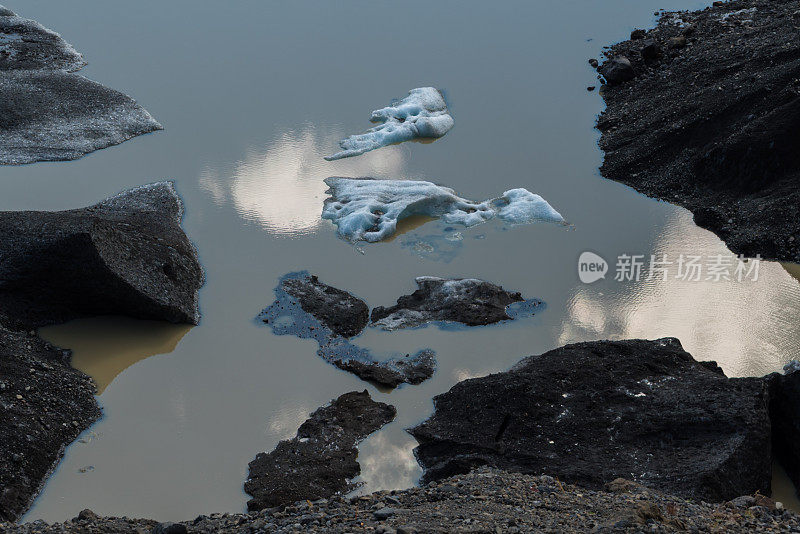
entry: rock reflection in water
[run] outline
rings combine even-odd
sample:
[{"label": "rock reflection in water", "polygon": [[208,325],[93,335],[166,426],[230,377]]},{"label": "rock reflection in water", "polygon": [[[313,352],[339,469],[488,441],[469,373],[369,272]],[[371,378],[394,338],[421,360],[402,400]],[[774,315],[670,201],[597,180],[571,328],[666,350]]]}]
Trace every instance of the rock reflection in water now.
[{"label": "rock reflection in water", "polygon": [[118,375],[134,364],[151,356],[173,352],[182,338],[191,330],[192,326],[188,325],[154,321],[145,321],[113,316],[77,319],[61,325],[44,327],[39,330],[40,336],[55,345],[72,350],[72,366],[91,376],[97,385],[98,394],[102,394]]}]

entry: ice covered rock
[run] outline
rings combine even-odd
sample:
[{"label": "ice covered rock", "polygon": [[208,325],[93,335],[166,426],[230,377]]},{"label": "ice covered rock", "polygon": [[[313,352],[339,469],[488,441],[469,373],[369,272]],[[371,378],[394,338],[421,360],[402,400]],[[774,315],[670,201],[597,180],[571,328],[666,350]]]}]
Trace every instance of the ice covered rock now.
[{"label": "ice covered rock", "polygon": [[121,143],[136,136],[162,129],[161,125],[129,96],[72,73],[86,64],[82,56],[58,35],[32,20],[25,19],[0,6],[0,164],[22,164],[40,161],[73,160],[93,151]]},{"label": "ice covered rock", "polygon": [[360,155],[366,152],[392,144],[417,139],[434,139],[444,136],[454,125],[453,119],[449,114],[445,101],[440,91],[432,86],[412,89],[407,97],[387,107],[373,111],[370,120],[374,123],[381,123],[362,134],[350,136],[340,142],[341,151],[324,159],[330,161]]},{"label": "ice covered rock", "polygon": [[276,300],[259,314],[259,319],[270,326],[275,335],[293,335],[302,339],[314,339],[319,345],[317,353],[326,361],[365,380],[391,387],[396,387],[403,383],[418,384],[431,377],[435,370],[435,353],[427,348],[414,354],[394,354],[380,361],[375,358],[370,350],[355,345],[347,339],[359,335],[366,325],[369,315],[367,306],[363,301],[346,292],[320,282],[317,277],[303,271],[286,274],[275,289]]},{"label": "ice covered rock", "polygon": [[[419,288],[413,293],[399,297],[396,305],[389,307],[379,306],[373,309],[371,317],[372,325],[387,330],[418,327],[430,322],[451,323],[459,323],[469,326],[485,325],[512,319],[522,315],[532,315],[542,303],[537,299],[525,300],[519,292],[510,292],[497,285],[478,279],[447,279],[427,276],[415,278]],[[519,304],[519,308],[510,313],[509,307]]]},{"label": "ice covered rock", "polygon": [[356,445],[366,437],[394,419],[397,411],[393,406],[372,400],[366,391],[346,393],[326,406],[317,409],[298,429],[296,437],[280,442],[271,453],[259,453],[249,465],[249,475],[243,489],[253,497],[247,504],[248,510],[255,511],[301,501],[314,501],[349,491],[358,486],[350,481],[360,473],[360,466],[357,460],[358,451]]},{"label": "ice covered rock", "polygon": [[791,374],[800,370],[800,361],[793,359],[783,366],[783,371],[785,375]]},{"label": "ice covered rock", "polygon": [[325,180],[330,197],[325,200],[322,217],[330,220],[336,225],[339,236],[351,242],[360,241],[377,242],[394,234],[399,220],[414,215],[423,215],[441,219],[447,223],[471,226],[496,218],[511,224],[526,224],[539,221],[564,223],[563,217],[540,196],[521,188],[507,191],[498,198],[477,202],[458,197],[454,190],[426,181],[396,180],[383,180],[367,178],[352,178],[332,177]]}]

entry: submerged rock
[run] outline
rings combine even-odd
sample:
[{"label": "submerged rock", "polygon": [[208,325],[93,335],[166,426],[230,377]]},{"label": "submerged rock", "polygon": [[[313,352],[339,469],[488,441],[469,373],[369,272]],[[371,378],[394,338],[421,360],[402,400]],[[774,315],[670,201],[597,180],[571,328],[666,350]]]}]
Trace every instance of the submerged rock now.
[{"label": "submerged rock", "polygon": [[95,390],[90,378],[69,366],[68,359],[69,353],[54,347],[32,334],[12,331],[0,326],[0,437],[0,521],[14,521],[25,512],[47,478],[63,455],[64,448],[100,417],[101,413],[94,396]]},{"label": "submerged rock", "polygon": [[363,301],[346,292],[321,283],[318,278],[304,271],[286,274],[275,289],[276,301],[260,313],[258,319],[270,326],[275,335],[293,335],[302,339],[315,339],[319,346],[318,355],[330,363],[363,379],[390,387],[396,387],[403,383],[418,384],[430,377],[435,369],[435,353],[427,348],[414,354],[395,355],[378,362],[369,350],[355,345],[348,340],[362,332],[369,318],[368,308]]},{"label": "submerged rock", "polygon": [[[647,195],[680,205],[692,211],[697,224],[716,233],[734,253],[800,263],[800,170],[797,132],[800,121],[800,45],[793,13],[797,10],[796,2],[773,2],[766,0],[739,0],[716,4],[701,11],[663,14],[657,27],[646,34],[663,52],[657,59],[640,55],[641,41],[628,41],[612,46],[609,57],[627,56],[635,77],[602,91],[607,106],[597,123],[605,156],[601,171],[603,176],[626,184]],[[616,59],[609,59],[599,70],[604,74],[614,67]]]},{"label": "submerged rock", "polygon": [[393,406],[373,401],[366,390],[362,392],[352,392],[344,394],[327,406],[317,409],[300,427],[295,438],[283,441],[270,453],[260,453],[249,465],[249,475],[243,489],[253,498],[247,503],[248,510],[254,511],[304,500],[313,501],[349,491],[357,486],[350,481],[361,472],[357,459],[358,452],[356,445],[366,437],[394,419],[396,411]]},{"label": "submerged rock", "polygon": [[298,301],[303,311],[312,315],[335,334],[342,337],[348,338],[358,335],[367,325],[369,318],[369,309],[365,302],[346,292],[320,282],[316,276],[286,277],[281,284],[283,290]]},{"label": "submerged rock", "polygon": [[160,182],[132,189],[87,208],[56,212],[21,211],[0,212],[0,302],[0,323],[12,328],[27,329],[58,323],[85,316],[118,314],[138,318],[197,324],[199,317],[197,293],[203,282],[203,273],[194,249],[181,227],[183,205],[171,182]]},{"label": "submerged rock", "polygon": [[339,237],[352,242],[359,241],[376,242],[387,238],[394,234],[399,220],[412,216],[427,216],[441,219],[447,223],[471,226],[496,218],[510,224],[528,224],[541,221],[563,223],[563,217],[540,196],[521,188],[509,190],[499,197],[479,202],[471,201],[457,196],[452,189],[424,181],[332,177],[325,180],[330,197],[325,200],[322,218],[331,220],[337,227]]},{"label": "submerged rock", "polygon": [[378,306],[373,309],[371,316],[372,325],[387,330],[417,327],[432,322],[452,322],[472,326],[485,325],[513,319],[508,310],[509,306],[515,303],[526,303],[533,309],[542,303],[535,300],[525,301],[520,293],[506,291],[501,286],[477,279],[447,279],[427,276],[415,278],[419,288],[414,293],[399,297],[396,305],[389,307]]},{"label": "submerged rock", "polygon": [[69,160],[76,159],[90,152],[120,143],[133,137],[161,129],[161,125],[130,97],[73,73],[86,64],[82,56],[58,35],[34,21],[22,18],[0,6],[0,164],[23,164],[38,161]]},{"label": "submerged rock", "polygon": [[324,159],[330,161],[360,155],[366,152],[392,144],[417,139],[435,139],[443,136],[453,127],[454,122],[448,111],[444,98],[438,89],[430,87],[412,89],[407,97],[387,107],[373,111],[370,118],[371,122],[380,124],[363,134],[353,135],[341,141],[339,146],[344,150]]},{"label": "submerged rock", "polygon": [[197,292],[204,278],[193,247],[181,229],[182,205],[171,183],[164,182],[133,189],[88,208],[57,212],[0,212],[0,388],[0,489],[0,520],[14,521],[23,514],[64,452],[64,448],[101,415],[91,378],[69,366],[69,352],[53,347],[30,332],[37,327],[89,315],[115,314],[196,324],[199,318]]},{"label": "submerged rock", "polygon": [[767,386],[761,379],[729,379],[715,369],[695,361],[674,338],[651,341],[637,340],[578,343],[524,359],[509,371],[458,383],[450,391],[435,398],[435,415],[409,432],[420,442],[415,452],[425,471],[424,480],[440,479],[482,464],[532,474],[547,473],[566,481],[597,489],[620,477],[674,494],[718,502],[758,491],[768,494],[771,480],[770,429]]}]

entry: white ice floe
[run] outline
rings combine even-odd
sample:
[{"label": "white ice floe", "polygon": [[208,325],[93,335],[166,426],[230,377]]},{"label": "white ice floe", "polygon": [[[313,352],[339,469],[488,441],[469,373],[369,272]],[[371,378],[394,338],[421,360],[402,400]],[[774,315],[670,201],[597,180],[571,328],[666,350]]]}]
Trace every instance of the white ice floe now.
[{"label": "white ice floe", "polygon": [[338,228],[338,235],[346,240],[376,242],[384,239],[394,234],[399,220],[413,215],[423,215],[441,219],[449,224],[460,224],[468,227],[496,218],[511,224],[525,224],[540,221],[563,223],[564,218],[541,197],[521,188],[507,191],[500,197],[480,202],[476,202],[459,197],[452,189],[424,181],[357,179],[332,177],[325,180],[330,198],[325,200],[322,218],[331,220]]},{"label": "white ice floe", "polygon": [[324,158],[329,161],[360,155],[366,152],[392,144],[417,139],[432,139],[444,136],[454,125],[453,118],[449,115],[445,101],[440,91],[433,87],[424,87],[411,90],[408,96],[392,105],[372,112],[370,120],[380,124],[363,134],[350,136],[339,143],[342,151]]}]

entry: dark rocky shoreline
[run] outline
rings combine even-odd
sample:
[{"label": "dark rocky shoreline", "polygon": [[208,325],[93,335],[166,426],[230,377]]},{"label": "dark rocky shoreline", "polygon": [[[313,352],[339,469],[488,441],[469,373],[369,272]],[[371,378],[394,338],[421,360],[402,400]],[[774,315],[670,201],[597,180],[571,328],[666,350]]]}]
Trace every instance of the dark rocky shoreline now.
[{"label": "dark rocky shoreline", "polygon": [[0,212],[0,343],[0,459],[0,520],[14,521],[26,511],[70,443],[102,415],[95,399],[95,385],[89,377],[70,366],[70,352],[47,344],[34,333],[37,327],[83,317],[112,314],[195,324],[199,322],[198,291],[205,279],[193,246],[181,228],[183,204],[171,182],[159,182],[127,191],[87,208],[58,212]]},{"label": "dark rocky shoreline", "polygon": [[59,532],[125,534],[171,534],[250,533],[299,533],[314,532],[337,533],[372,532],[378,534],[468,533],[581,532],[591,533],[692,532],[774,533],[800,531],[800,515],[777,508],[774,502],[762,496],[745,496],[726,503],[712,504],[672,496],[644,488],[629,481],[618,480],[603,490],[593,490],[566,484],[550,476],[533,476],[486,469],[479,470],[403,491],[384,491],[351,499],[338,496],[318,501],[302,501],[289,506],[269,509],[249,514],[210,514],[180,523],[159,523],[151,520],[99,517],[87,509],[70,521],[49,525],[40,521],[22,525],[0,524],[0,532],[10,534],[42,534]]},{"label": "dark rocky shoreline", "polygon": [[800,3],[796,0],[735,0],[694,12],[663,13],[656,29],[633,31],[632,39],[612,46],[599,70],[609,83],[601,91],[607,107],[597,120],[597,127],[602,133],[600,145],[605,154],[601,175],[628,185],[643,193],[690,209],[697,224],[719,235],[734,253],[800,263],[800,154],[798,150],[800,115],[800,42],[796,37],[800,23]]}]

